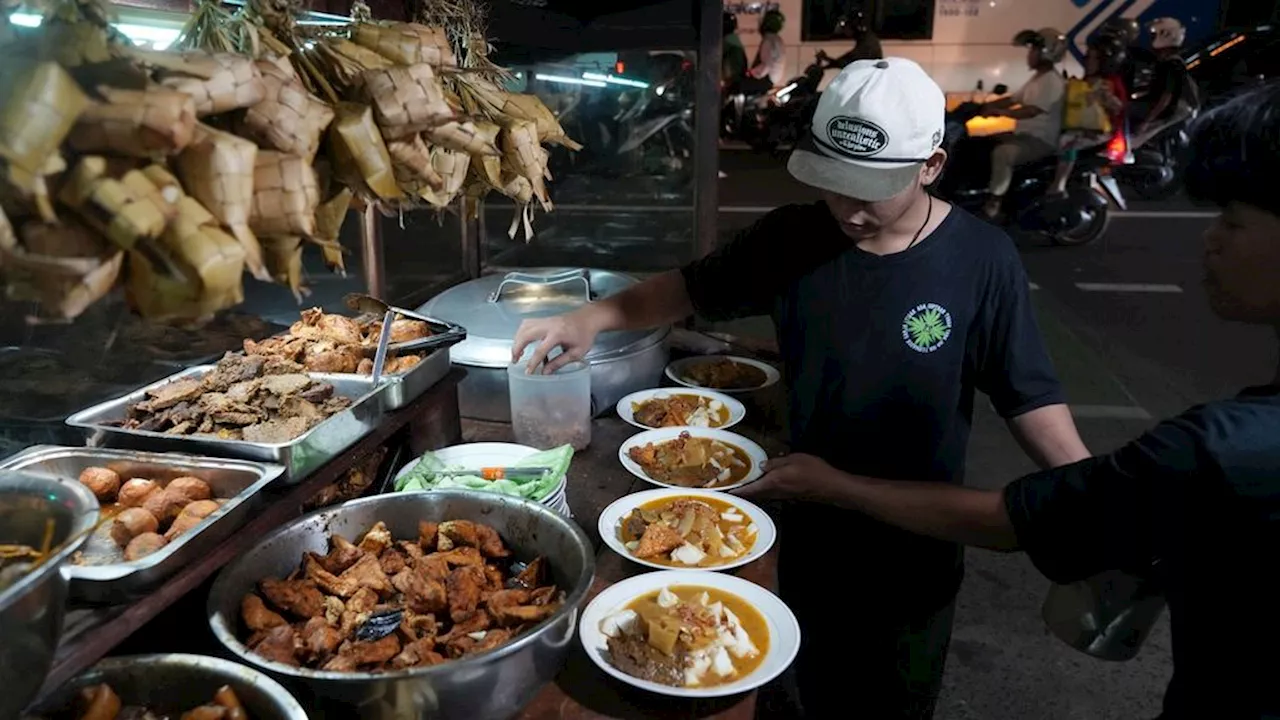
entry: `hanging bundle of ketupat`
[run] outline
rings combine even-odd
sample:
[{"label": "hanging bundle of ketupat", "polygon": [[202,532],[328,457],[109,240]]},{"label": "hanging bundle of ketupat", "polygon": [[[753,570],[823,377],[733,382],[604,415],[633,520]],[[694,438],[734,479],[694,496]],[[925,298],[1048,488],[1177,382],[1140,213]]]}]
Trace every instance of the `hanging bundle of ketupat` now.
[{"label": "hanging bundle of ketupat", "polygon": [[339,236],[349,207],[377,206],[385,213],[448,208],[460,199],[467,214],[476,213],[479,199],[496,190],[518,206],[511,234],[522,224],[529,240],[533,207],[551,210],[545,143],[578,149],[537,96],[506,92],[507,73],[487,60],[481,18],[466,0],[426,0],[422,22],[375,23],[357,0],[351,25],[301,35],[288,1],[249,0],[244,10],[232,14],[213,0],[202,0],[171,51],[137,49],[108,25],[109,12],[103,0],[54,0],[40,28],[0,35],[0,52],[10,59],[0,66],[0,279],[9,298],[39,302],[42,318],[73,318],[117,287],[139,315],[160,320],[200,320],[243,301],[243,273],[286,285],[303,296],[303,248],[317,245],[330,268],[344,268]]}]

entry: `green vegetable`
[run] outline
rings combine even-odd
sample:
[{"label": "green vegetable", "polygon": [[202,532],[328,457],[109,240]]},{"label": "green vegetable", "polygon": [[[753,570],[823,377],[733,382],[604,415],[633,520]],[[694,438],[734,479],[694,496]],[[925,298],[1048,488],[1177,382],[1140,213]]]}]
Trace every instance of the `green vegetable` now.
[{"label": "green vegetable", "polygon": [[541,478],[506,479],[491,481],[475,476],[454,476],[436,477],[441,471],[466,468],[445,466],[434,453],[429,452],[424,455],[409,473],[397,479],[396,491],[407,491],[445,489],[462,489],[492,492],[540,501],[550,494],[566,474],[573,455],[572,446],[566,445],[554,449],[535,453],[514,464],[513,467],[551,467],[552,472]]}]

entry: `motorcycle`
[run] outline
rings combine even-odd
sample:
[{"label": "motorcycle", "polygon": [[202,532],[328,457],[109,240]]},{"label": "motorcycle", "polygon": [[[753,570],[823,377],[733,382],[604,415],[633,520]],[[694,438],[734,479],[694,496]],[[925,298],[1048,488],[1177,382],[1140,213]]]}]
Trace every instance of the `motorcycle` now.
[{"label": "motorcycle", "polygon": [[1141,147],[1133,151],[1131,163],[1116,167],[1115,175],[1121,182],[1133,189],[1138,196],[1148,200],[1166,199],[1176,194],[1182,187],[1180,167],[1184,162],[1184,155],[1189,145],[1189,137],[1186,131],[1187,120],[1166,129]]},{"label": "motorcycle", "polygon": [[[1011,224],[1023,230],[1039,233],[1058,246],[1075,246],[1087,244],[1102,236],[1109,223],[1109,211],[1112,204],[1123,210],[1127,206],[1117,182],[1109,173],[1112,165],[1123,161],[1126,151],[1124,133],[1120,132],[1109,141],[1096,147],[1081,150],[1068,181],[1066,196],[1047,196],[1046,192],[1053,183],[1058,161],[1057,154],[1018,168],[1001,209]],[[938,195],[973,212],[980,212],[989,197],[990,156],[999,136],[973,137],[968,134],[966,122],[981,115],[982,105],[966,101],[947,114],[944,144],[949,156],[947,166],[937,184]],[[1004,91],[998,86],[994,92],[1000,96]]]},{"label": "motorcycle", "polygon": [[763,93],[749,96],[741,92],[733,92],[726,97],[722,110],[722,138],[746,142],[752,149],[763,152],[774,152],[781,146],[794,145],[808,129],[820,94],[818,89],[830,60],[822,51],[818,51],[813,62],[799,75],[794,77],[782,86]]},{"label": "motorcycle", "polygon": [[691,160],[694,141],[693,118],[693,75],[691,63],[685,62],[675,72],[657,80],[641,94],[637,100],[618,114],[615,119],[619,127],[625,134],[617,149],[617,155],[633,155],[643,166],[657,152],[656,162],[666,171],[680,171]]}]

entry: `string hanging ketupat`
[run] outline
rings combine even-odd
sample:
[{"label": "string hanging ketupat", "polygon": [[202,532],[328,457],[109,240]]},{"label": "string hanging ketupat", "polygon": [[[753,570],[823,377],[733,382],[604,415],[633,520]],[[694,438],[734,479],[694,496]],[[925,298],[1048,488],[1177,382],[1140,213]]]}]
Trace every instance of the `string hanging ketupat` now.
[{"label": "string hanging ketupat", "polygon": [[118,287],[134,310],[149,318],[198,322],[243,300],[243,272],[288,285],[300,299],[305,293],[302,258],[306,246],[318,246],[331,269],[344,269],[339,234],[348,209],[375,206],[385,214],[459,206],[471,218],[491,191],[511,198],[518,208],[509,233],[531,239],[535,205],[551,211],[545,143],[580,150],[537,96],[506,91],[511,74],[490,61],[482,10],[470,0],[427,0],[415,22],[378,22],[358,0],[350,23],[327,26],[299,25],[302,8],[295,0],[252,0],[234,13],[213,0],[200,0],[170,51],[138,49],[111,27],[109,7],[101,0],[55,0],[39,28],[0,27],[0,51],[15,60],[0,67],[0,277],[10,298],[39,301],[43,318],[70,319]]}]

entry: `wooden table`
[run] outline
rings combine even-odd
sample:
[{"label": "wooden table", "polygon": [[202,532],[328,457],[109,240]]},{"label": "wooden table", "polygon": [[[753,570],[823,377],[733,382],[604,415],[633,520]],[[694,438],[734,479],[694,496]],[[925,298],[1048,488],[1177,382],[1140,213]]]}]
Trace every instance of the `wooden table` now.
[{"label": "wooden table", "polygon": [[40,698],[93,664],[162,611],[199,586],[232,559],[253,547],[265,534],[303,514],[303,504],[320,489],[342,476],[364,456],[407,428],[423,442],[439,447],[455,443],[461,437],[456,388],[466,371],[456,369],[420,397],[399,410],[389,413],[374,431],[295,486],[273,489],[263,511],[221,544],[200,559],[184,568],[150,593],[129,604],[98,608],[71,609],[67,614],[62,639],[52,667],[40,692]]},{"label": "wooden table", "polygon": [[[566,667],[552,684],[545,688],[519,717],[523,720],[558,718],[569,720],[675,718],[716,718],[724,720],[751,720],[755,717],[757,694],[753,692],[716,700],[691,701],[665,697],[638,690],[607,675],[593,663],[579,643],[574,643]],[[601,544],[596,520],[606,506],[623,495],[656,487],[629,474],[616,457],[621,443],[639,430],[612,416],[594,421],[591,446],[574,458],[568,478],[567,498],[576,521],[585,529],[598,548],[595,582],[586,599],[586,603],[608,586],[649,569],[626,560]],[[776,548],[755,562],[732,572],[736,575],[776,591]],[[512,442],[510,425],[463,421],[463,437],[468,442]],[[771,454],[779,449],[776,441],[756,430],[735,427],[734,431],[758,441]]]}]

